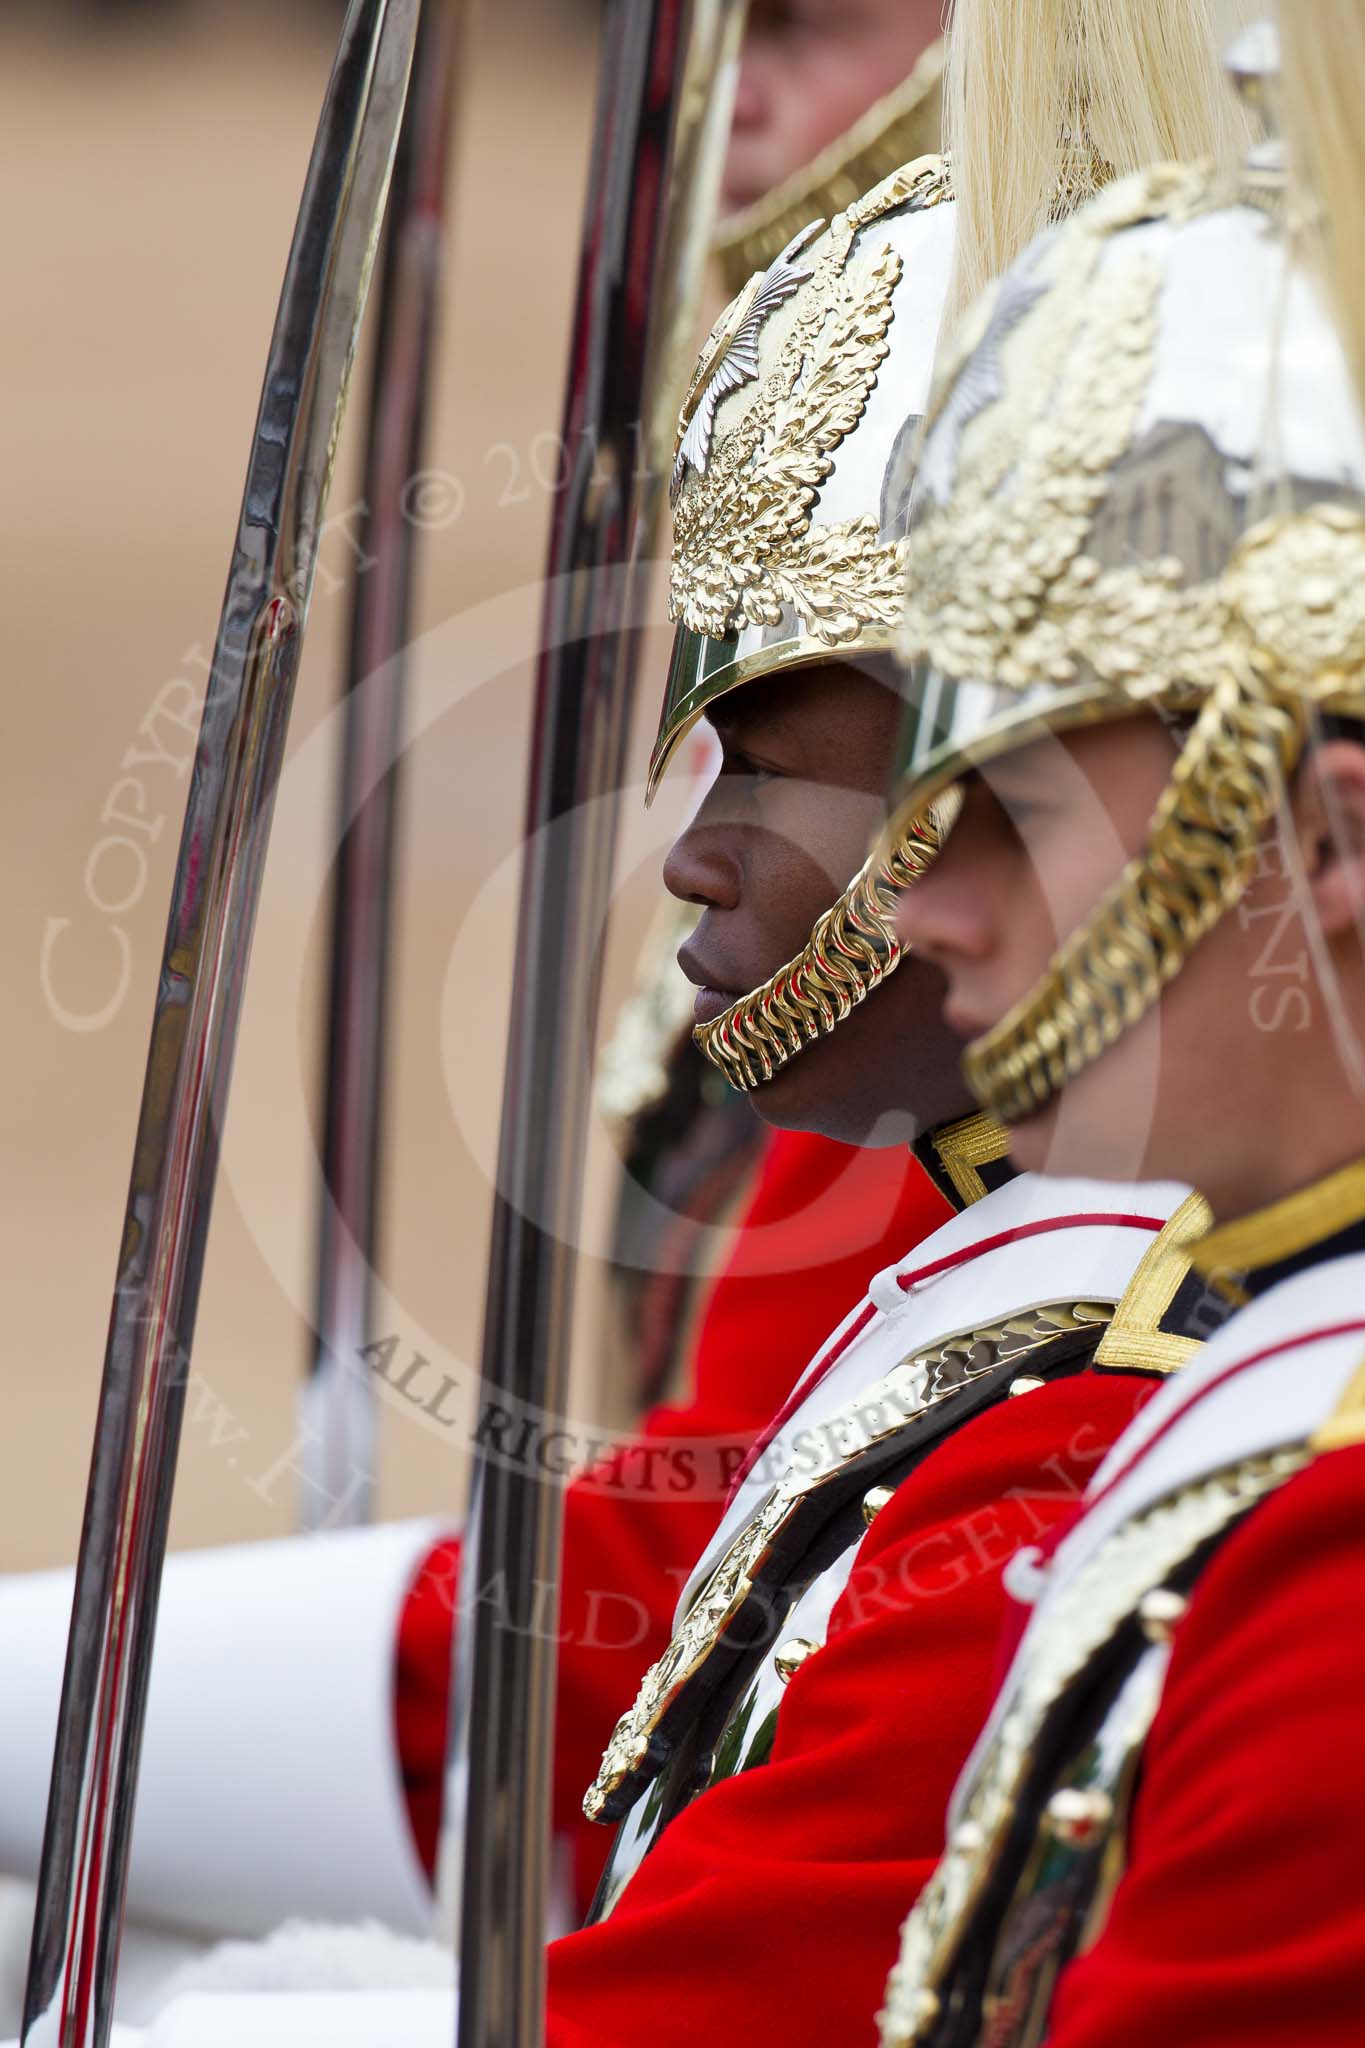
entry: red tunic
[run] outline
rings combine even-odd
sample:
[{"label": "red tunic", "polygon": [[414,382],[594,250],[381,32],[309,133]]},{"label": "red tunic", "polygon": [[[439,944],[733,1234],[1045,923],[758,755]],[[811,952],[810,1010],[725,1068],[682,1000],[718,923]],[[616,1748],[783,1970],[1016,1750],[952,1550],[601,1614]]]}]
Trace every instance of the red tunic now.
[{"label": "red tunic", "polygon": [[1099,1941],[1064,1973],[1054,2004],[1048,2048],[1149,2048],[1154,2041],[1208,2048],[1356,2048],[1365,2034],[1365,1628],[1365,1445],[1325,1454],[1265,1503],[1226,1542],[1199,1582],[1177,1636],[1161,1705],[1147,1745],[1132,1829],[1130,1863]]},{"label": "red tunic", "polygon": [[[585,1912],[611,1840],[609,1831],[584,1821],[580,1806],[610,1733],[645,1669],[668,1643],[678,1593],[718,1522],[724,1497],[717,1489],[875,1272],[897,1261],[946,1219],[946,1205],[908,1153],[899,1149],[860,1151],[801,1134],[780,1134],[771,1141],[732,1256],[712,1289],[697,1337],[693,1402],[653,1410],[633,1443],[621,1449],[599,1473],[567,1490],[554,1797],[554,1829],[573,1842],[575,1893]],[[440,1545],[418,1573],[401,1622],[395,1683],[398,1748],[415,1836],[429,1870],[434,1862],[444,1761],[452,1611],[458,1575],[458,1543]]]},{"label": "red tunic", "polygon": [[705,1793],[670,1824],[605,1923],[560,1940],[550,1949],[549,2048],[697,2048],[698,2041],[807,2044],[870,2039],[902,1920],[941,1852],[947,1801],[992,1698],[1006,1600],[999,1577],[1004,1560],[1070,1513],[1093,1469],[1151,1392],[1154,1382],[1090,1372],[1002,1404],[964,1426],[904,1482],[869,1532],[822,1649],[799,1670],[784,1702],[771,1761]]}]

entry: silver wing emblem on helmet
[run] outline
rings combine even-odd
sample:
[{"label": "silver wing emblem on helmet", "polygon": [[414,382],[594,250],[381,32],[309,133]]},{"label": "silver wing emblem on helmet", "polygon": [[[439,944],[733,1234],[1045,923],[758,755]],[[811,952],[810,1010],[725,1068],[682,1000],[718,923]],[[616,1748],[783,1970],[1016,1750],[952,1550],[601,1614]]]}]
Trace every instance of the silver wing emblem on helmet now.
[{"label": "silver wing emblem on helmet", "polygon": [[822,219],[799,231],[763,274],[756,273],[719,322],[705,346],[681,410],[675,458],[670,484],[670,500],[675,503],[687,469],[704,476],[709,461],[716,411],[722,399],[759,375],[758,336],[767,318],[815,273],[797,266],[794,260],[814,239],[825,225]]},{"label": "silver wing emblem on helmet", "polygon": [[971,422],[1005,394],[1000,355],[1006,338],[1051,286],[1032,277],[1031,266],[1007,274],[1001,284],[984,335],[966,357],[923,449],[919,486],[940,503],[947,499],[955,480],[960,439]]}]

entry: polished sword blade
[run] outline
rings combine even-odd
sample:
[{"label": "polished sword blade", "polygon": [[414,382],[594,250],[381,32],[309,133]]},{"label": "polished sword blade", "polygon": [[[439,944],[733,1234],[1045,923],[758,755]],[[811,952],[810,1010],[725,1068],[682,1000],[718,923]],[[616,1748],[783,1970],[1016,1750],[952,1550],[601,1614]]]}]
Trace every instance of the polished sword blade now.
[{"label": "polished sword blade", "polygon": [[[562,440],[569,472],[553,516],[533,720],[516,957],[484,1329],[480,1421],[498,1411],[527,1426],[529,1446],[563,1415],[598,996],[596,954],[606,924],[649,539],[663,479],[642,458],[650,364],[681,324],[691,334],[733,86],[741,0],[607,0],[595,149],[590,174]],[[537,2048],[544,2035],[544,1964],[562,1486],[535,1461],[501,1458],[491,1432],[477,1457],[455,1658],[454,1758],[449,1783],[451,1834],[461,1836],[459,2048]],[[676,193],[669,182],[675,161],[693,167]],[[695,123],[711,140],[694,160]]]},{"label": "polished sword blade", "polygon": [[301,1399],[300,1520],[305,1528],[353,1526],[370,1520],[377,1451],[377,1401],[362,1350],[374,1337],[372,1306],[379,1242],[384,1126],[386,1030],[401,799],[400,771],[416,528],[408,495],[420,483],[446,244],[448,173],[469,0],[425,0],[395,169],[376,294],[375,339],[368,400],[364,498],[352,566],[335,875],[332,894],[313,1355]]},{"label": "polished sword blade", "polygon": [[273,336],[197,747],[173,888],[109,1329],[58,1725],[22,2035],[29,2048],[103,2048],[109,2037],[139,1757],[160,1581],[198,1292],[253,922],[336,441],[407,88],[419,0],[351,0],[309,168]]}]

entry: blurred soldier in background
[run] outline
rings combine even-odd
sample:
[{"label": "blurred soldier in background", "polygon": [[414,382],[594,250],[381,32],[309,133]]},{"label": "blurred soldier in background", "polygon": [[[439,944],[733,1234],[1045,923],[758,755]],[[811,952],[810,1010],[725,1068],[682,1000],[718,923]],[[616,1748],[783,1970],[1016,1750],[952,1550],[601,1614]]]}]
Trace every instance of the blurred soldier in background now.
[{"label": "blurred soldier in background", "polygon": [[725,208],[734,214],[765,199],[860,124],[874,102],[881,101],[908,78],[938,34],[943,10],[939,0],[752,0],[724,185]]},{"label": "blurred soldier in background", "polygon": [[717,243],[726,285],[737,291],[755,268],[762,268],[806,221],[837,210],[904,163],[940,144],[941,23],[947,9],[932,0],[754,0],[749,16],[723,193],[725,213]]}]

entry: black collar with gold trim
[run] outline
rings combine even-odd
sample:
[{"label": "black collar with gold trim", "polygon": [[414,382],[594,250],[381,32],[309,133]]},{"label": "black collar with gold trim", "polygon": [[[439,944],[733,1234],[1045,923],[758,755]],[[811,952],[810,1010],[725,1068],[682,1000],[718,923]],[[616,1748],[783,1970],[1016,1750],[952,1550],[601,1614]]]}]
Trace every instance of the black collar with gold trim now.
[{"label": "black collar with gold trim", "polygon": [[1009,1138],[1005,1128],[984,1110],[939,1127],[918,1138],[911,1147],[915,1158],[953,1209],[959,1213],[1011,1181],[1017,1173],[1008,1158]]},{"label": "black collar with gold trim", "polygon": [[1212,1223],[1208,1205],[1198,1194],[1190,1194],[1170,1218],[1140,1262],[1096,1352],[1095,1365],[1099,1370],[1169,1373],[1179,1369],[1228,1320],[1233,1308],[1224,1291],[1192,1269],[1192,1249],[1204,1239]]},{"label": "black collar with gold trim", "polygon": [[1339,1257],[1365,1250],[1365,1160],[1354,1162],[1254,1212],[1212,1228],[1195,1248],[1192,1262],[1198,1271],[1248,1298],[1256,1298],[1297,1273]]}]

